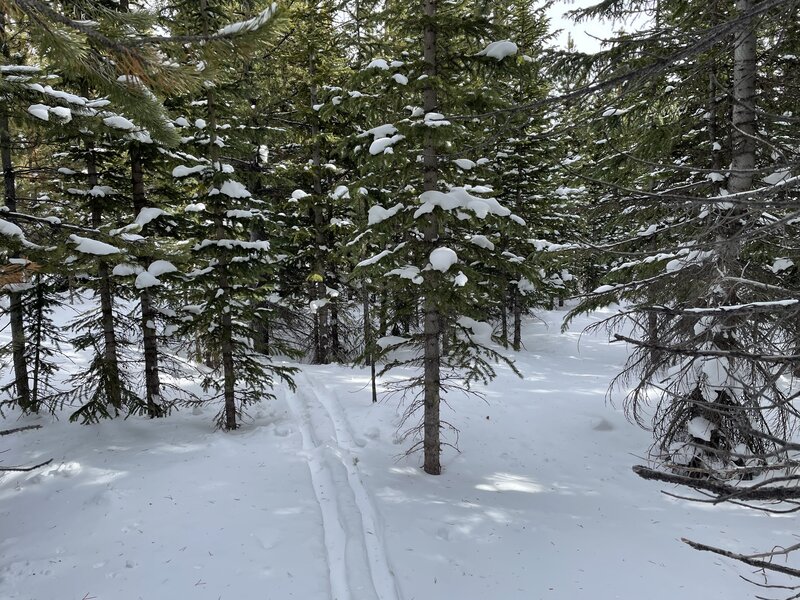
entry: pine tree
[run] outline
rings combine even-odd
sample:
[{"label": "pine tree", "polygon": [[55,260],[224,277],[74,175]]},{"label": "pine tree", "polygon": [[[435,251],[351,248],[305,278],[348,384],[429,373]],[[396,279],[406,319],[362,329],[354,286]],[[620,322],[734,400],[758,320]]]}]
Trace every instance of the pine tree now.
[{"label": "pine tree", "polygon": [[499,90],[486,83],[496,70],[525,68],[515,61],[518,45],[508,40],[492,41],[497,30],[492,20],[466,2],[443,5],[427,0],[421,13],[402,3],[387,3],[385,15],[385,51],[395,53],[372,58],[362,70],[363,87],[343,103],[365,113],[355,149],[364,175],[355,187],[372,195],[368,223],[359,243],[373,247],[375,254],[359,263],[357,271],[380,282],[394,302],[394,321],[421,322],[418,330],[408,326],[408,335],[379,340],[385,350],[410,349],[413,359],[388,362],[387,369],[402,363],[419,367],[422,373],[401,387],[420,391],[406,413],[408,417],[422,407],[422,424],[410,432],[421,436],[414,448],[424,448],[424,470],[431,474],[441,473],[441,394],[459,385],[462,376],[467,385],[494,377],[492,361],[504,359],[484,335],[492,327],[480,321],[487,303],[498,303],[497,290],[506,287],[498,273],[526,272],[525,266],[493,251],[501,229],[513,236],[522,233],[525,222],[491,196],[492,188],[465,182],[479,176],[477,172],[465,177],[465,167],[477,162],[467,157],[470,148],[491,151],[490,130],[503,122],[479,122],[457,117],[464,113],[486,113],[504,104]]},{"label": "pine tree", "polygon": [[[762,434],[784,436],[791,418],[790,393],[780,381],[787,365],[765,358],[790,354],[792,310],[785,304],[789,290],[781,286],[777,259],[791,260],[790,247],[776,253],[765,240],[770,236],[792,239],[796,233],[783,194],[791,194],[791,157],[775,153],[768,131],[776,127],[792,137],[776,115],[761,115],[760,102],[768,96],[755,73],[772,71],[773,54],[756,50],[772,46],[771,33],[785,15],[781,8],[770,10],[755,4],[683,6],[679,3],[661,2],[655,37],[639,34],[625,37],[605,55],[610,60],[646,65],[650,43],[676,51],[697,39],[696,28],[734,32],[730,37],[718,37],[715,45],[657,77],[631,87],[622,99],[601,98],[593,124],[602,132],[602,154],[592,179],[606,181],[602,210],[619,216],[607,219],[609,258],[605,283],[580,307],[582,311],[613,300],[627,303],[622,319],[633,322],[632,336],[616,328],[617,336],[636,347],[625,375],[636,384],[628,400],[633,417],[640,419],[642,406],[656,396],[656,453],[672,467],[702,477],[726,475],[750,478],[753,469],[768,453],[770,445]],[[625,10],[625,3],[608,3],[613,10]]]},{"label": "pine tree", "polygon": [[186,136],[185,143],[191,145],[198,164],[191,166],[177,165],[172,174],[185,180],[184,193],[191,193],[191,201],[181,208],[191,215],[193,223],[188,233],[195,269],[187,275],[186,298],[191,301],[182,308],[187,322],[183,334],[195,336],[208,356],[208,370],[203,387],[216,389],[224,404],[216,422],[226,430],[237,429],[246,405],[272,396],[270,391],[275,375],[291,383],[291,369],[270,363],[269,358],[255,353],[250,324],[267,312],[263,307],[272,279],[270,273],[272,261],[269,241],[249,239],[253,224],[265,221],[262,203],[235,177],[237,156],[223,156],[226,148],[235,149],[235,140],[239,133],[237,125],[244,99],[238,94],[235,86],[238,58],[246,40],[258,45],[276,10],[274,4],[253,15],[246,13],[238,24],[226,25],[225,3],[204,0],[197,6],[182,6],[177,9],[171,25],[177,33],[182,28],[196,28],[208,39],[230,28],[252,33],[249,39],[187,47],[185,60],[192,60],[208,78],[201,93],[183,106],[198,112],[193,120],[194,135]]}]

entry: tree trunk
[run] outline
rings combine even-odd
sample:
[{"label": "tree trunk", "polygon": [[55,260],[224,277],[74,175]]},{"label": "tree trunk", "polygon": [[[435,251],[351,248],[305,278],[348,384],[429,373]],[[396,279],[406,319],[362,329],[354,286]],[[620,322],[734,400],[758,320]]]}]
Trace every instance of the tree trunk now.
[{"label": "tree trunk", "polygon": [[333,299],[330,305],[330,344],[331,356],[333,360],[341,360],[342,354],[339,332],[339,307],[336,299]]},{"label": "tree trunk", "polygon": [[[222,308],[220,316],[220,349],[222,358],[224,409],[225,416],[224,425],[224,430],[234,430],[238,428],[235,395],[235,372],[232,319],[229,308],[231,292],[228,271],[228,260],[223,251],[218,258],[217,275],[218,286],[222,293],[221,298]],[[208,123],[209,127],[212,165],[217,165],[219,160],[216,143],[216,130],[215,103],[213,91],[209,90],[207,94]],[[225,232],[223,218],[225,207],[220,205],[215,212],[216,239],[220,240],[225,238]]]},{"label": "tree trunk", "polygon": [[[139,292],[141,312],[141,325],[143,340],[145,375],[145,390],[148,415],[152,418],[165,416],[161,404],[161,388],[159,376],[159,353],[155,327],[156,313],[149,288],[144,288]],[[134,141],[129,148],[132,176],[132,188],[134,219],[146,205],[146,197],[143,173],[143,161],[139,144]],[[150,263],[151,257],[142,257],[143,263]]]},{"label": "tree trunk", "polygon": [[513,349],[518,352],[521,348],[521,332],[522,310],[522,303],[518,289],[514,289],[513,294],[513,315],[514,319],[513,334]]},{"label": "tree trunk", "polygon": [[[318,118],[314,116],[311,120],[312,150],[312,165],[314,196],[313,214],[315,241],[317,247],[314,268],[314,275],[318,276],[319,280],[312,281],[312,298],[321,304],[327,299],[327,289],[325,281],[326,268],[325,257],[326,249],[325,228],[325,214],[322,202],[322,191],[321,170],[322,166],[321,153],[320,131]],[[317,342],[313,362],[317,364],[327,364],[330,360],[329,306],[326,304],[318,307],[315,313],[315,327],[317,331],[315,337]],[[316,52],[312,50],[309,57],[309,74],[311,78],[310,93],[310,101],[312,106],[317,105],[317,87],[314,79],[316,75]]]},{"label": "tree trunk", "polygon": [[[222,360],[223,378],[224,416],[222,427],[226,430],[234,430],[238,428],[235,395],[235,369],[232,320],[230,312],[230,303],[231,293],[228,270],[229,262],[223,251],[219,255],[216,269],[218,289],[222,292],[219,298],[222,307],[219,317],[219,346]],[[207,111],[207,120],[209,136],[209,158],[215,169],[219,169],[219,148],[217,144],[217,129],[215,96],[213,88],[206,91]],[[224,218],[226,210],[224,196],[219,193],[214,211],[215,236],[217,240],[225,239]],[[207,0],[200,0],[204,33],[207,37],[211,32],[208,20],[208,12]]]},{"label": "tree trunk", "polygon": [[[440,397],[441,385],[440,368],[441,358],[440,351],[441,319],[436,294],[434,289],[438,278],[435,271],[428,271],[425,276],[427,282],[424,303],[424,418],[423,422],[424,472],[433,475],[441,474],[440,453]],[[424,71],[427,76],[423,93],[423,108],[426,113],[434,112],[439,108],[437,92],[433,82],[437,71],[437,32],[433,22],[436,16],[436,0],[424,0],[424,13],[426,17],[423,34],[423,53],[425,65]],[[430,128],[426,128],[425,139],[423,149],[424,191],[436,190],[438,183],[438,158],[434,139]],[[433,249],[438,239],[438,219],[434,211],[428,217],[428,221],[424,229],[424,240]]]},{"label": "tree trunk", "polygon": [[[755,147],[756,125],[754,101],[756,89],[756,37],[753,20],[749,19],[736,34],[734,40],[733,105],[732,159],[728,190],[732,194],[749,190],[752,186],[755,166]],[[739,14],[753,9],[754,0],[737,0],[736,5]]]},{"label": "tree trunk", "polygon": [[[113,294],[110,274],[107,261],[99,260],[98,265],[98,293],[100,298],[101,312],[101,322],[104,346],[103,351],[103,361],[108,402],[118,411],[122,409],[122,388],[119,369],[117,341],[115,331],[115,321],[113,311]],[[88,185],[93,188],[99,184],[94,143],[87,141],[86,146],[87,155],[86,160]],[[99,228],[102,223],[103,208],[99,199],[93,198],[91,208],[92,227]]]},{"label": "tree trunk", "polygon": [[508,287],[506,284],[503,288],[500,305],[501,311],[501,323],[500,342],[506,349],[508,346],[508,318],[507,303],[509,302],[508,297]]},{"label": "tree trunk", "polygon": [[[12,341],[12,351],[14,371],[14,386],[19,407],[25,412],[31,411],[36,412],[37,408],[32,400],[29,385],[29,379],[25,356],[26,350],[23,308],[21,292],[11,292],[9,309]],[[0,106],[0,151],[2,162],[5,196],[5,205],[9,211],[16,212],[17,208],[15,173],[12,160],[12,143],[7,105],[4,101]],[[10,62],[10,55],[6,40],[5,21],[5,14],[0,12],[0,41],[4,62]],[[14,218],[8,218],[9,221],[14,222]],[[16,254],[12,258],[19,258]]]}]

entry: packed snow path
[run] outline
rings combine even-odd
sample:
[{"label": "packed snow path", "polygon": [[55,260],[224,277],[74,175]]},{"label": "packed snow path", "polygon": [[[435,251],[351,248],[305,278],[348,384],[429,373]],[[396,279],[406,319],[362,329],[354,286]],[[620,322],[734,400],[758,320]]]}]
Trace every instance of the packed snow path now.
[{"label": "packed snow path", "polygon": [[319,384],[303,371],[298,379],[297,393],[289,392],[287,400],[298,423],[315,493],[320,506],[327,559],[329,567],[332,600],[401,600],[398,588],[387,558],[381,527],[371,499],[363,483],[358,469],[357,446],[346,418],[341,412],[323,384],[325,393],[322,397],[314,391]]},{"label": "packed snow path", "polygon": [[[501,365],[484,399],[451,394],[442,415],[460,428],[459,453],[448,447],[443,454],[444,474],[433,478],[422,473],[420,455],[405,455],[409,444],[397,431],[405,407],[394,400],[371,403],[368,371],[337,365],[299,365],[297,394],[279,386],[276,400],[255,405],[241,430],[225,433],[213,430],[214,405],[195,412],[186,409],[158,421],[135,416],[86,427],[68,423],[66,413],[56,420],[7,414],[0,429],[39,423],[43,428],[0,437],[0,464],[30,465],[54,458],[49,466],[30,473],[0,473],[0,600],[440,600],[666,600],[685,599],[724,600],[752,598],[757,590],[738,577],[754,575],[733,561],[692,550],[680,542],[681,536],[748,554],[796,542],[796,518],[760,514],[734,506],[697,505],[664,496],[659,490],[685,492],[638,479],[630,470],[650,444],[650,434],[629,424],[618,409],[604,401],[609,382],[626,360],[626,347],[580,331],[597,316],[578,319],[569,333],[559,331],[564,311],[554,311],[524,325],[525,350],[515,355],[523,380]],[[197,383],[188,379],[174,382],[189,389]]]}]

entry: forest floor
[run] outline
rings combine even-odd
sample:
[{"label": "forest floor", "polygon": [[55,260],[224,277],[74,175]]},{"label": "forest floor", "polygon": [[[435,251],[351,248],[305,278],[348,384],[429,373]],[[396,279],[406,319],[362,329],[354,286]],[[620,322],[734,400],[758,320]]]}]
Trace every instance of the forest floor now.
[{"label": "forest floor", "polygon": [[135,417],[85,427],[49,418],[0,419],[0,429],[40,423],[43,428],[0,437],[2,466],[34,464],[53,457],[53,463],[31,472],[0,474],[0,597],[9,600],[377,600],[606,600],[745,599],[758,591],[737,575],[756,576],[731,561],[687,548],[681,537],[748,553],[795,542],[793,520],[728,506],[695,505],[659,493],[663,486],[638,479],[629,469],[647,452],[651,435],[627,422],[620,409],[621,397],[607,403],[607,387],[626,359],[626,347],[580,331],[596,316],[576,320],[570,332],[559,332],[563,312],[553,311],[525,325],[525,350],[515,355],[524,380],[502,366],[482,399],[453,396],[443,416],[459,428],[458,451],[446,450],[442,476],[429,477],[420,470],[421,456],[404,454],[410,442],[399,440],[398,423],[403,410],[394,399],[372,405],[367,371],[336,366],[301,366],[296,393],[280,387],[277,399],[254,408],[252,421],[234,433],[213,432],[213,409],[185,410],[161,421]]}]

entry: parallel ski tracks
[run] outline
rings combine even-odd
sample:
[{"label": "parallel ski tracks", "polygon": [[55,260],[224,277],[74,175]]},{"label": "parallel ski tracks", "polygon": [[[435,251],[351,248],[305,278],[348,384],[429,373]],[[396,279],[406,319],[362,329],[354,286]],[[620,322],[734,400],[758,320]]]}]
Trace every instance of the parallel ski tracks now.
[{"label": "parallel ski tracks", "polygon": [[382,527],[372,499],[362,481],[355,452],[358,448],[347,420],[331,393],[318,394],[315,390],[317,383],[303,371],[297,378],[298,387],[296,393],[287,392],[287,401],[299,427],[315,494],[320,507],[329,574],[332,600],[401,600],[401,595],[387,556]]}]

